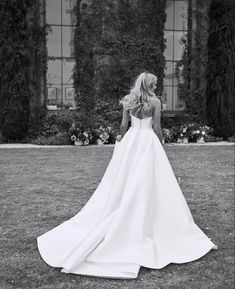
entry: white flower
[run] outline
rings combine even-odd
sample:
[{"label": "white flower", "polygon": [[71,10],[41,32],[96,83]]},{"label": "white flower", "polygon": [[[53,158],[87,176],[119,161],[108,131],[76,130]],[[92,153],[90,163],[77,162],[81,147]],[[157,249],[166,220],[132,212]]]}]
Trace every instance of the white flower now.
[{"label": "white flower", "polygon": [[186,133],[187,129],[188,128],[183,128],[183,133]]},{"label": "white flower", "polygon": [[195,132],[198,134],[201,132],[198,130]]},{"label": "white flower", "polygon": [[205,135],[205,131],[202,131],[202,135]]},{"label": "white flower", "polygon": [[76,141],[77,137],[74,135],[72,135],[71,138],[72,141]]}]

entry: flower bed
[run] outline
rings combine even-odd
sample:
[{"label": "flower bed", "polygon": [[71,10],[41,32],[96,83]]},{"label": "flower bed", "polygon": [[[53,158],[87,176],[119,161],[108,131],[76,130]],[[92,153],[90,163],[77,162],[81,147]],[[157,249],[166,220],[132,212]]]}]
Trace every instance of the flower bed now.
[{"label": "flower bed", "polygon": [[162,131],[163,135],[163,139],[165,143],[173,142],[182,143],[194,142],[194,143],[198,142],[198,143],[214,141],[221,141],[224,139],[222,138],[213,136],[213,128],[209,127],[206,125],[202,125],[195,122],[192,122],[177,126],[170,128],[163,128]]},{"label": "flower bed", "polygon": [[[112,144],[114,144],[119,130],[119,123],[109,123],[99,115],[89,116],[78,114],[78,112],[72,111],[62,111],[58,112],[50,112],[43,120],[37,132],[31,135],[31,142],[35,144],[67,145]],[[165,143],[176,142],[180,143],[195,142],[213,142],[222,141],[223,138],[213,136],[213,129],[202,123],[198,123],[194,121],[190,121],[186,118],[180,119],[177,118],[172,120],[163,121],[162,128],[163,140]],[[234,136],[228,140],[233,141],[235,138]]]},{"label": "flower bed", "polygon": [[100,116],[90,116],[79,114],[73,111],[62,111],[58,112],[54,111],[53,112],[49,112],[42,122],[37,132],[33,132],[31,136],[31,142],[35,144],[46,145],[77,145],[100,144],[104,144],[115,143],[115,138],[118,132],[119,125],[115,123],[111,125]]}]

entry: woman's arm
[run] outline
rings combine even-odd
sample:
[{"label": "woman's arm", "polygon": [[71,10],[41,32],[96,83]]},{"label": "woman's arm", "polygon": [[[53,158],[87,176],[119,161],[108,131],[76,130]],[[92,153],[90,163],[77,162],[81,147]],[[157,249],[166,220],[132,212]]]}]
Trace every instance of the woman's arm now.
[{"label": "woman's arm", "polygon": [[129,111],[124,109],[123,110],[123,114],[121,123],[120,128],[120,133],[117,137],[117,139],[116,137],[117,141],[120,141],[122,139],[126,132],[128,127],[129,115]]},{"label": "woman's arm", "polygon": [[153,110],[154,108],[153,117],[153,130],[158,137],[161,143],[162,143],[162,138],[161,123],[160,125],[161,119],[161,102],[160,100],[156,98],[153,102]]}]

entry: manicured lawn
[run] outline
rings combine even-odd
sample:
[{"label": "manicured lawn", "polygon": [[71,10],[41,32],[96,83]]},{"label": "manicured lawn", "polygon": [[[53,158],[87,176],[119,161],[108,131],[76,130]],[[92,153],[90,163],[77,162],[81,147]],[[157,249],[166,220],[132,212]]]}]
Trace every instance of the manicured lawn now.
[{"label": "manicured lawn", "polygon": [[84,289],[120,288],[127,289],[131,288],[146,289],[228,289],[233,288],[234,256],[233,246],[234,233],[233,212],[234,208],[233,185],[233,164],[234,152],[232,146],[164,146],[192,213],[195,221],[199,226],[219,247],[218,251],[213,250],[199,260],[185,264],[171,264],[160,270],[141,268],[138,278],[133,280],[124,280],[106,279],[61,273],[59,269],[51,268],[41,258],[36,247],[36,237],[73,216],[82,208],[94,191],[101,179],[111,157],[113,149],[112,147],[80,147],[21,149],[0,149],[0,195],[1,199],[0,248],[0,289],[7,289],[13,288],[32,289],[36,288],[45,289]]}]

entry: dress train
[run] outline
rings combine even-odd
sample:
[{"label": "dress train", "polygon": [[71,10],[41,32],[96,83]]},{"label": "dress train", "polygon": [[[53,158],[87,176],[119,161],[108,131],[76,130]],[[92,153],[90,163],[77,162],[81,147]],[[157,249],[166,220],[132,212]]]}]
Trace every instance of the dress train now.
[{"label": "dress train", "polygon": [[152,128],[152,117],[139,119],[131,115],[131,126],[124,136],[120,143],[116,142],[112,157],[100,183],[88,202],[75,216],[37,238],[38,246],[42,258],[52,267],[62,267],[62,272],[101,277],[133,279],[137,277],[141,266],[156,269],[160,269],[171,263],[183,263],[192,261],[201,257],[216,246],[195,223],[164,150],[158,138]]}]

